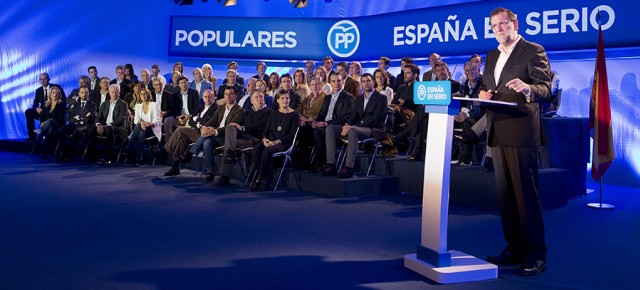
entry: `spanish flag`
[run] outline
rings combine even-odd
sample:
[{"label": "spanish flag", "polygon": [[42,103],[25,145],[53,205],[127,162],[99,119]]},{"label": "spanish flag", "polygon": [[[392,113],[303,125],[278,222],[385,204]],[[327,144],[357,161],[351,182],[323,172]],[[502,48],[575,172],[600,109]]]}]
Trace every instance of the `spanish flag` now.
[{"label": "spanish flag", "polygon": [[592,131],[593,140],[592,161],[592,176],[594,180],[598,181],[609,167],[614,158],[614,151],[612,135],[612,126],[608,83],[602,30],[599,24],[599,31],[598,44],[595,69],[591,94],[589,118],[589,130]]}]

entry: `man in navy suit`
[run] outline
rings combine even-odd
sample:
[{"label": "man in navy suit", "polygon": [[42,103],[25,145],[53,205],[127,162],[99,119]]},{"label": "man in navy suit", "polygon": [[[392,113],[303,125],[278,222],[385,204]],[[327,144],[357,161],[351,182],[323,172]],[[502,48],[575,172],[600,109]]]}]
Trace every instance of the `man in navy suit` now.
[{"label": "man in navy suit", "polygon": [[[77,103],[73,104],[68,113],[68,124],[60,128],[59,133],[59,146],[62,150],[61,160],[68,161],[72,158],[72,150],[75,149],[81,137],[90,130],[89,128],[95,126],[95,118],[97,113],[96,104],[88,99],[90,93],[89,87],[80,87],[78,90],[78,98]],[[67,135],[71,134],[72,136],[71,146],[67,146]]]},{"label": "man in navy suit", "polygon": [[35,91],[35,95],[32,107],[26,110],[25,113],[26,121],[27,125],[28,141],[32,141],[36,139],[35,126],[35,120],[40,118],[40,113],[42,112],[42,108],[47,100],[51,91],[52,87],[58,87],[62,95],[61,97],[63,104],[66,100],[66,96],[62,88],[57,84],[53,84],[49,83],[50,78],[48,73],[42,73],[39,78],[41,86]]},{"label": "man in navy suit", "polygon": [[542,142],[542,138],[539,101],[549,97],[551,85],[549,62],[544,48],[538,44],[526,41],[518,33],[519,24],[513,12],[504,8],[498,8],[490,13],[490,25],[500,46],[488,53],[483,74],[483,89],[479,94],[479,99],[489,99],[516,103],[517,107],[501,106],[488,107],[488,144],[492,151],[503,232],[507,245],[500,255],[487,258],[489,262],[499,265],[510,264],[522,264],[516,273],[522,275],[537,275],[546,269],[546,249],[543,219],[538,190],[538,149]]},{"label": "man in navy suit", "polygon": [[355,105],[350,117],[346,123],[342,125],[337,124],[328,126],[326,130],[327,168],[322,175],[332,175],[336,174],[336,138],[341,138],[346,135],[348,140],[345,165],[337,175],[341,178],[349,178],[353,176],[353,168],[355,164],[359,140],[361,140],[373,137],[381,139],[385,137],[385,114],[387,106],[387,101],[386,97],[374,89],[373,77],[370,73],[366,73],[361,76],[361,82],[364,89],[364,93],[356,98]]},{"label": "man in navy suit", "polygon": [[316,164],[324,164],[326,155],[326,142],[325,131],[327,126],[332,125],[344,125],[348,121],[353,109],[354,97],[343,89],[342,75],[335,73],[330,76],[330,82],[332,93],[325,97],[321,108],[316,118],[312,123],[312,126],[314,133]]}]

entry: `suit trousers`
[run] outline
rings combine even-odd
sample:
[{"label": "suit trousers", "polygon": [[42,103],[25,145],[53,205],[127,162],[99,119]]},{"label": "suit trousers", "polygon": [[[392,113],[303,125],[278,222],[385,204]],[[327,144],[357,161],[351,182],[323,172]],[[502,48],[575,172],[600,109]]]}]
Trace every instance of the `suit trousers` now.
[{"label": "suit trousers", "polygon": [[177,160],[180,157],[187,151],[188,145],[197,141],[200,134],[198,129],[181,126],[183,127],[178,127],[170,139],[166,139],[168,140],[165,145],[165,150],[170,154],[173,161]]},{"label": "suit trousers", "polygon": [[169,140],[174,132],[178,127],[185,126],[179,122],[176,118],[172,116],[169,116],[164,118],[163,123],[163,128],[165,135],[165,142]]},{"label": "suit trousers", "polygon": [[[256,145],[261,141],[250,135],[242,131],[238,131],[236,127],[228,125],[225,129],[225,133],[224,150],[225,154],[228,150],[235,150],[248,148]],[[232,164],[229,164],[222,162],[220,166],[220,174],[224,176],[228,176],[231,174],[231,170]]]},{"label": "suit trousers", "polygon": [[495,171],[496,183],[504,237],[508,244],[506,249],[517,255],[523,255],[526,260],[545,260],[547,251],[545,240],[544,225],[538,190],[538,147],[519,148],[498,146],[491,147]]},{"label": "suit trousers", "polygon": [[[353,168],[355,164],[359,140],[367,139],[372,137],[372,128],[360,127],[353,126],[349,131],[347,137],[348,142],[346,152],[346,159],[345,163],[348,168]],[[326,130],[327,163],[336,164],[336,138],[342,138],[341,132],[343,125],[329,125]]]}]

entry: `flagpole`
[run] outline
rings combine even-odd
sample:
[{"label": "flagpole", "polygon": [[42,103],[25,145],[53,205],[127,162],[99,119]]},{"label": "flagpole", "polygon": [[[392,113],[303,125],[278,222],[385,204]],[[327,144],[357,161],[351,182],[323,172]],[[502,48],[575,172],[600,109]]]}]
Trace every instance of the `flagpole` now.
[{"label": "flagpole", "polygon": [[603,201],[602,195],[603,197],[602,188],[602,176],[599,180],[599,186],[600,190],[599,197],[599,203],[589,203],[586,205],[590,208],[597,209],[615,209],[615,206],[610,204],[603,204],[602,199]]}]

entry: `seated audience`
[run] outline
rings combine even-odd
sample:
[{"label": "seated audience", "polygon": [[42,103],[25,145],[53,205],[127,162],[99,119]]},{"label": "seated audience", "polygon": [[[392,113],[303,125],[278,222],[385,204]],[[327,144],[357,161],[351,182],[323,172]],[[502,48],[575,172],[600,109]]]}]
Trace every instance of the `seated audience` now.
[{"label": "seated audience", "polygon": [[176,131],[171,136],[165,144],[165,151],[168,152],[174,165],[165,175],[166,176],[179,175],[179,164],[185,162],[190,162],[193,154],[188,151],[188,145],[197,141],[200,135],[201,128],[213,117],[216,110],[215,95],[211,89],[209,89],[204,91],[203,97],[204,105],[200,107],[198,111],[190,118],[187,126],[178,127]]},{"label": "seated audience", "polygon": [[36,139],[35,126],[35,120],[40,120],[42,124],[41,116],[44,105],[47,101],[49,101],[52,88],[56,87],[60,90],[61,96],[61,100],[65,101],[66,97],[62,88],[58,85],[49,83],[50,79],[48,73],[41,73],[39,79],[41,86],[37,89],[36,89],[32,107],[26,110],[25,113],[26,121],[27,125],[28,141],[32,141]]},{"label": "seated audience", "polygon": [[293,145],[294,139],[299,123],[299,116],[297,112],[289,106],[291,100],[288,91],[281,91],[276,98],[278,106],[278,110],[272,113],[262,135],[261,141],[252,149],[252,158],[253,168],[257,171],[255,178],[251,184],[251,190],[256,191],[262,191],[269,187],[272,176],[272,154],[279,152],[286,151],[289,147]]},{"label": "seated audience", "polygon": [[[61,161],[71,161],[73,151],[78,144],[83,134],[87,133],[90,127],[95,127],[95,119],[97,112],[96,105],[92,100],[88,99],[89,95],[89,90],[85,87],[81,87],[78,92],[79,98],[78,102],[69,109],[68,118],[68,124],[62,127],[59,131],[59,146],[62,152]],[[67,135],[71,135],[71,146],[67,146]]]},{"label": "seated audience", "polygon": [[252,93],[250,100],[252,107],[244,112],[244,126],[237,123],[229,123],[225,128],[224,154],[223,161],[220,165],[219,169],[220,177],[214,183],[215,186],[228,186],[230,183],[229,177],[231,173],[231,167],[236,161],[236,151],[255,146],[259,143],[268,121],[273,111],[265,105],[263,93],[256,91]]},{"label": "seated audience", "polygon": [[[354,108],[347,122],[343,125],[338,124],[327,126],[326,131],[326,141],[327,163],[323,175],[328,176],[334,175],[337,173],[340,178],[352,178],[359,141],[364,139],[373,138],[382,139],[386,136],[385,125],[385,116],[387,105],[387,101],[386,97],[375,90],[371,74],[366,73],[361,76],[361,81],[364,93],[356,98]],[[346,152],[345,167],[344,165],[338,174],[336,168],[336,139],[341,139],[346,137],[348,141]]]},{"label": "seated audience", "polygon": [[44,138],[44,142],[41,152],[43,158],[51,148],[49,148],[57,134],[60,127],[65,125],[65,121],[66,105],[61,98],[62,94],[61,90],[57,87],[51,87],[48,100],[45,102],[40,115],[41,126],[40,127],[40,133],[35,141],[33,145],[34,149],[39,149],[41,143]]},{"label": "seated audience", "polygon": [[143,146],[145,139],[153,136],[157,137],[158,143],[161,139],[161,125],[162,119],[160,115],[160,109],[156,103],[151,101],[151,94],[149,90],[143,87],[139,92],[140,103],[136,104],[134,110],[134,122],[135,126],[128,145],[129,151],[135,154],[136,160],[135,166],[139,166],[143,159]]}]

